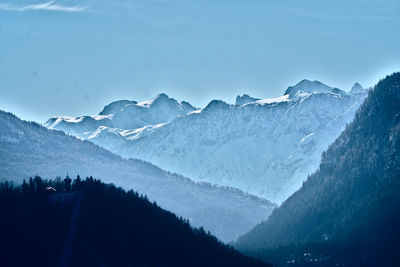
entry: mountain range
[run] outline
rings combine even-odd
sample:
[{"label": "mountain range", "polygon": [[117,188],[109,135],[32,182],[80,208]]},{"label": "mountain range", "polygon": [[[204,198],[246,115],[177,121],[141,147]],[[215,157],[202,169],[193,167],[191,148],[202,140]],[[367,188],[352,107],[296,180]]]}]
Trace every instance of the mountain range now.
[{"label": "mountain range", "polygon": [[303,256],[307,256],[309,261],[312,254],[318,253],[318,257],[313,256],[312,264],[315,260],[322,261],[319,266],[398,266],[400,231],[400,112],[400,73],[394,73],[379,82],[370,92],[368,97],[357,112],[354,120],[324,153],[318,170],[308,178],[301,188],[285,201],[279,208],[275,210],[266,222],[261,223],[248,233],[238,239],[236,247],[252,255],[267,255],[270,248],[281,248],[273,252],[284,256],[278,266],[288,262],[302,266],[298,258],[294,259],[296,247],[304,262]]},{"label": "mountain range", "polygon": [[[56,252],[67,228],[65,220],[71,212],[71,225],[76,225],[79,217],[83,223],[76,230],[79,241],[75,245],[75,260],[95,265],[119,261],[124,264],[140,258],[143,264],[151,262],[151,249],[159,239],[164,245],[157,246],[156,254],[161,256],[168,241],[174,239],[164,257],[171,262],[181,259],[173,253],[184,251],[189,243],[204,254],[193,265],[208,265],[208,257],[217,255],[222,264],[246,266],[262,264],[242,256],[213,238],[211,233],[246,254],[280,266],[398,266],[400,231],[400,152],[400,73],[394,73],[367,90],[357,83],[348,92],[314,81],[304,80],[286,90],[283,96],[272,99],[260,99],[246,95],[238,96],[234,105],[216,99],[201,109],[161,94],[150,100],[141,102],[122,100],[107,105],[98,115],[73,118],[64,116],[52,118],[43,126],[33,122],[22,121],[12,114],[0,110],[0,181],[0,209],[2,213],[1,229],[10,229],[33,215],[33,225],[45,233],[55,230],[52,221],[59,220],[60,235],[54,237]],[[74,180],[71,188],[67,180],[61,181],[62,172],[74,176],[94,176],[132,191],[127,192],[111,184],[106,185],[92,178]],[[174,265],[186,264],[200,254],[188,250],[182,260]],[[35,174],[57,179],[51,181],[42,180],[38,176],[27,183],[23,180]],[[128,252],[132,244],[143,251],[133,258]],[[21,236],[36,239],[32,232],[22,230]],[[69,241],[64,243],[64,252],[72,253]],[[203,227],[212,233],[190,228],[189,222],[192,226]],[[80,215],[76,208],[82,204],[86,210]],[[12,246],[14,235],[6,233]],[[108,243],[118,244],[109,251]],[[193,177],[194,181],[172,171]],[[279,207],[267,198],[282,203]],[[176,214],[160,210],[157,205]],[[102,262],[91,263],[92,257]],[[23,185],[14,188],[13,182]],[[152,164],[159,164],[166,171]],[[107,250],[114,255],[108,257]],[[182,238],[188,238],[184,245]]]},{"label": "mountain range", "polygon": [[264,199],[248,194],[236,189],[220,186],[215,186],[208,183],[197,183],[187,178],[167,172],[151,164],[141,160],[125,159],[106,150],[88,141],[84,141],[59,131],[50,130],[36,123],[23,121],[10,113],[0,111],[0,180],[6,180],[21,183],[23,179],[27,179],[38,174],[47,179],[51,179],[68,174],[73,177],[79,174],[83,177],[92,176],[128,189],[133,189],[148,196],[151,201],[156,201],[161,207],[187,219],[194,226],[198,227],[202,226],[223,241],[230,241],[245,233],[262,220],[266,220],[276,205]]},{"label": "mountain range", "polygon": [[140,102],[123,100],[114,102],[106,106],[98,115],[73,118],[64,116],[51,118],[44,125],[50,129],[57,129],[97,144],[125,158],[135,158],[148,161],[168,171],[181,174],[195,180],[236,188],[280,204],[299,188],[308,176],[318,168],[322,153],[339,135],[353,118],[356,111],[367,95],[367,90],[357,83],[347,92],[326,85],[318,81],[304,80],[288,88],[282,97],[270,99],[259,99],[245,95],[236,97],[236,104],[229,104],[220,100],[213,100],[205,108],[197,109],[186,102],[179,102],[163,93],[148,101]]}]

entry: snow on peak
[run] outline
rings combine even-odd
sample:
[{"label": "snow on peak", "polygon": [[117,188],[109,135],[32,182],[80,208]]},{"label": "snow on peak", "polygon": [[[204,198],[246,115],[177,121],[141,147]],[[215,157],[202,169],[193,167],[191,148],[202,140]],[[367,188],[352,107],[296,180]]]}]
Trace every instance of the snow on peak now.
[{"label": "snow on peak", "polygon": [[285,95],[289,95],[290,99],[291,98],[297,94],[303,92],[308,93],[312,93],[316,92],[319,93],[323,93],[328,92],[335,89],[331,87],[324,84],[319,81],[312,81],[305,79],[298,83],[294,86],[292,86],[288,87],[284,94]]},{"label": "snow on peak", "polygon": [[119,101],[115,101],[105,106],[103,110],[98,114],[101,115],[105,115],[112,114],[119,111],[124,107],[127,105],[132,104],[137,104],[137,102],[136,101],[122,100],[117,100]]},{"label": "snow on peak", "polygon": [[365,90],[361,84],[357,82],[353,85],[353,86],[350,91],[350,93],[356,93],[361,91],[365,91]]},{"label": "snow on peak", "polygon": [[346,95],[346,92],[338,88],[334,88],[328,92],[335,94],[342,96]]},{"label": "snow on peak", "polygon": [[165,93],[161,93],[152,98],[151,99],[139,102],[135,101],[127,100],[121,100],[115,101],[105,106],[103,110],[98,115],[106,115],[113,114],[121,112],[128,107],[132,107],[133,106],[141,108],[151,108],[157,106],[163,109],[167,107],[177,107],[187,113],[197,109],[191,105],[191,104],[185,101],[179,102],[173,98],[168,97]]},{"label": "snow on peak", "polygon": [[[162,93],[157,95],[149,100],[143,101],[136,104],[136,106],[142,107],[145,108],[157,108],[161,109],[165,111],[167,109],[178,109],[182,111],[185,114],[195,110],[197,109],[194,107],[189,103],[185,101],[179,102],[175,99],[170,97],[164,93]],[[159,111],[162,112],[164,111]]]},{"label": "snow on peak", "polygon": [[[356,110],[366,96],[366,91],[355,94],[347,94],[339,89],[327,86],[319,82],[304,80],[294,86],[289,87],[286,94],[281,97],[257,100],[247,95],[238,96],[235,106],[220,100],[213,100],[203,109],[196,109],[187,102],[178,102],[163,93],[149,100],[138,103],[129,103],[110,115],[109,119],[73,123],[75,119],[64,119],[56,128],[91,141],[124,157],[146,160],[170,171],[185,175],[197,181],[204,181],[237,188],[280,203],[300,187],[309,174],[315,171],[318,166],[321,154],[352,119]],[[252,101],[241,105],[240,101]]]},{"label": "snow on peak", "polygon": [[257,100],[255,103],[263,105],[266,104],[272,104],[277,103],[286,102],[290,101],[289,96],[290,95],[286,95],[279,97],[275,98],[265,99]]},{"label": "snow on peak", "polygon": [[98,120],[99,121],[105,120],[108,121],[111,117],[113,115],[95,115],[91,116],[84,116],[76,117],[65,116],[53,117],[48,120],[44,125],[45,127],[50,128],[56,128],[57,125],[65,123],[70,124],[78,124],[82,123],[89,124],[96,124]]},{"label": "snow on peak", "polygon": [[255,98],[248,96],[250,95],[244,94],[241,96],[237,95],[235,104],[236,106],[240,106],[251,102],[254,102],[261,99],[257,98]]},{"label": "snow on peak", "polygon": [[[184,101],[180,103],[176,100],[167,96],[166,94],[161,93],[149,100],[140,102],[125,100],[115,101],[104,107],[100,114],[93,116],[83,116],[76,118],[64,116],[49,119],[45,124],[46,128],[57,129],[81,138],[100,139],[109,140],[113,135],[117,135],[117,130],[126,129],[134,129],[141,128],[147,125],[152,125],[169,122],[178,117],[196,110],[192,105]],[[118,144],[120,138],[117,136]]]},{"label": "snow on peak", "polygon": [[156,124],[169,122],[179,116],[184,115],[196,109],[187,102],[181,103],[174,99],[167,96],[166,94],[162,93],[148,100],[140,102],[136,104],[129,104],[122,108],[119,112],[115,113],[112,121],[114,127],[122,129],[134,129],[143,127],[143,126]]},{"label": "snow on peak", "polygon": [[124,157],[131,157],[149,161],[170,171],[188,176],[197,181],[204,181],[236,188],[265,198],[280,203],[298,189],[309,174],[315,171],[318,166],[321,154],[353,118],[355,112],[364,99],[365,94],[339,96],[335,92],[319,93],[302,93],[302,98],[298,101],[290,98],[288,94],[277,98],[259,100],[239,106],[228,104],[220,100],[213,100],[203,110],[189,113],[157,128],[147,128],[124,135],[128,142],[111,150]]},{"label": "snow on peak", "polygon": [[149,100],[143,101],[136,104],[139,106],[148,108],[151,106],[155,104],[167,104],[169,103],[178,104],[178,103],[175,99],[167,97],[169,96],[164,93],[160,93],[162,94],[159,94]]}]

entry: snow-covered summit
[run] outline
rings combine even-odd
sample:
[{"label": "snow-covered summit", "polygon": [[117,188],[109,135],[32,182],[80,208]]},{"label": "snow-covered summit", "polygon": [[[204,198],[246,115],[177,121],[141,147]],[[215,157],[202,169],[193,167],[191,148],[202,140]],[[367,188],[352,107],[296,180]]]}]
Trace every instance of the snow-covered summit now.
[{"label": "snow-covered summit", "polygon": [[165,94],[160,94],[150,100],[139,102],[136,104],[130,104],[126,105],[119,111],[114,113],[112,121],[113,127],[124,129],[133,129],[142,127],[148,125],[170,122],[177,117],[188,113],[192,111],[197,110],[187,102],[183,104],[174,99],[169,97]]},{"label": "snow-covered summit", "polygon": [[107,115],[115,113],[119,111],[127,105],[133,104],[137,104],[137,102],[136,101],[124,100],[118,100],[120,101],[115,101],[105,106],[103,110],[98,114],[101,115]]},{"label": "snow-covered summit", "polygon": [[80,138],[85,138],[83,134],[87,132],[91,132],[95,129],[100,128],[98,127],[103,126],[112,127],[111,119],[112,115],[94,115],[92,116],[82,116],[77,118],[66,116],[53,117],[48,120],[44,125],[46,127],[50,129],[57,129],[75,135]]},{"label": "snow-covered summit", "polygon": [[331,86],[326,85],[319,81],[312,81],[305,79],[293,86],[288,87],[284,94],[285,95],[289,95],[290,99],[291,98],[297,94],[295,93],[302,93],[300,92],[307,93],[316,93],[314,92],[321,93],[325,93],[330,91],[334,89],[335,88],[329,87]]},{"label": "snow-covered summit", "polygon": [[152,98],[148,100],[137,103],[136,105],[141,107],[150,108],[155,106],[156,105],[161,105],[159,106],[168,105],[175,105],[179,106],[180,105],[177,100],[167,97],[169,96],[164,93],[161,93]]},{"label": "snow-covered summit", "polygon": [[134,129],[144,127],[144,126],[169,122],[179,116],[197,110],[189,103],[184,101],[180,102],[162,93],[149,100],[140,102],[127,100],[122,100],[113,102],[107,105],[98,115],[84,116],[76,118],[65,116],[54,117],[49,119],[44,125],[48,128],[53,129],[58,129],[77,136],[84,139],[92,137],[94,132],[98,130],[105,133],[110,134],[116,131],[110,130],[104,131],[106,128],[98,128],[105,125],[107,128],[128,129]]},{"label": "snow-covered summit", "polygon": [[237,95],[235,104],[236,106],[240,106],[248,103],[254,102],[261,99],[258,98],[254,98],[249,96],[250,95],[244,94],[241,96]]}]

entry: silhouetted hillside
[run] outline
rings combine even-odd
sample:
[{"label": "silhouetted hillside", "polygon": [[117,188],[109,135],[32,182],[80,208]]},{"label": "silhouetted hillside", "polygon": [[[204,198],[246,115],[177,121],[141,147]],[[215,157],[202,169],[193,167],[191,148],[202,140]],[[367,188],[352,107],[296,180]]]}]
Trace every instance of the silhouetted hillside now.
[{"label": "silhouetted hillside", "polygon": [[[293,264],[303,260],[303,264],[316,264],[313,260],[323,261],[322,265],[332,264],[336,263],[349,266],[360,265],[383,266],[398,265],[400,252],[400,106],[400,73],[394,73],[378,83],[358,111],[354,120],[323,155],[319,170],[304,183],[301,189],[292,195],[281,207],[274,211],[269,220],[260,224],[247,234],[238,239],[236,247],[251,254],[273,255],[280,264]],[[310,255],[309,261],[304,259]],[[279,249],[274,249],[280,246],[284,246]]]},{"label": "silhouetted hillside", "polygon": [[105,184],[90,177],[85,180],[78,178],[73,181],[69,179],[54,181],[47,181],[37,177],[16,187],[7,182],[0,183],[0,256],[3,266],[265,266],[264,263],[240,254],[232,248],[223,244],[210,234],[201,229],[192,229],[188,222],[163,209],[132,190],[127,192],[110,184]]}]

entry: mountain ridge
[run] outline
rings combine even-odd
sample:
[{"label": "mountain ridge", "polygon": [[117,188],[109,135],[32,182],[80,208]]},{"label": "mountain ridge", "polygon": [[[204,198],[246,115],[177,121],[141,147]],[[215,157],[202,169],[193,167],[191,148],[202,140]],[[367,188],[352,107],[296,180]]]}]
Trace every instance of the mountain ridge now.
[{"label": "mountain ridge", "polygon": [[[136,138],[110,149],[125,157],[132,157],[145,159],[174,172],[181,173],[199,181],[203,180],[218,184],[229,185],[271,200],[278,203],[282,201],[298,188],[306,177],[318,164],[322,152],[352,118],[357,108],[362,102],[366,94],[357,96],[342,96],[335,94],[312,94],[305,96],[298,100],[289,101],[285,98],[269,100],[264,102],[260,100],[240,106],[234,106],[221,101],[213,101],[204,109],[199,112],[182,116],[149,132],[143,137]],[[278,190],[285,189],[285,184],[291,184],[292,188],[284,192]],[[303,138],[313,133],[306,142],[299,143]],[[288,167],[291,173],[281,172]],[[266,154],[262,151],[267,151],[278,154]],[[248,159],[244,160],[240,155],[245,155]],[[293,122],[302,121],[298,126]],[[294,179],[289,181],[285,176]],[[306,163],[300,164],[299,159]],[[266,182],[269,175],[271,180]],[[250,181],[248,177],[254,177]],[[266,189],[270,191],[261,191]]]},{"label": "mountain ridge", "polygon": [[[99,115],[83,116],[75,118],[67,116],[52,117],[43,125],[50,129],[57,129],[72,133],[83,139],[87,139],[89,135],[85,132],[89,131],[93,132],[94,127],[97,129],[101,126],[105,126],[110,128],[129,129],[133,129],[140,128],[145,126],[168,122],[180,115],[184,115],[197,109],[189,103],[184,101],[179,102],[165,94],[161,93],[150,99],[140,102],[128,100],[117,100],[105,106]],[[77,128],[69,132],[68,123],[73,123]],[[92,125],[88,127],[84,125],[85,121],[91,121]],[[80,131],[79,127],[85,129]]]},{"label": "mountain ridge", "polygon": [[[340,133],[353,117],[356,110],[367,94],[366,90],[350,93],[325,85],[320,82],[304,80],[291,88],[295,95],[286,94],[278,98],[266,99],[253,98],[247,95],[238,96],[235,105],[229,104],[221,100],[212,100],[204,109],[198,109],[176,117],[168,122],[149,125],[135,129],[121,129],[106,125],[99,127],[95,126],[89,131],[76,131],[79,127],[71,123],[66,127],[50,126],[73,134],[81,138],[89,140],[127,158],[140,158],[153,163],[169,171],[182,174],[198,181],[205,181],[237,188],[270,200],[279,203],[286,199],[289,195],[299,188],[308,175],[318,167],[321,153]],[[322,87],[324,92],[319,92],[309,87],[310,84]]]}]

